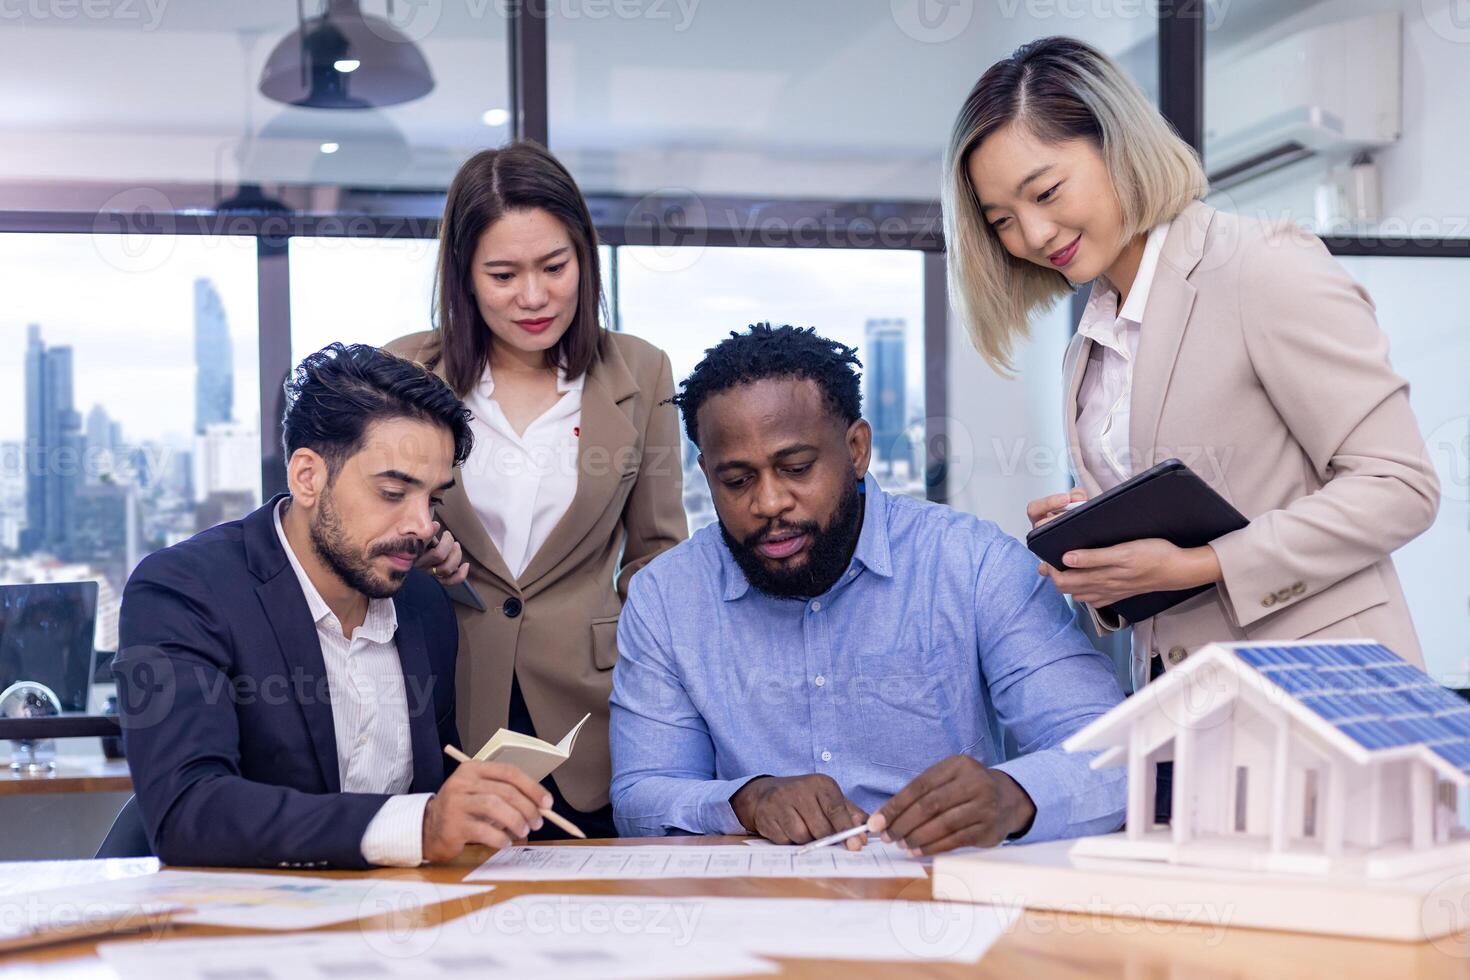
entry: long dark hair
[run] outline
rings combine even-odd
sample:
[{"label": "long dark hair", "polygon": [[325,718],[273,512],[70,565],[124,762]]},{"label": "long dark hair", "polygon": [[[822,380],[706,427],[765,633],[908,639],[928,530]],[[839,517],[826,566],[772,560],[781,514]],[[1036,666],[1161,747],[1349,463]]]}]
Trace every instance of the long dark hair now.
[{"label": "long dark hair", "polygon": [[435,298],[440,345],[428,362],[430,369],[442,362],[446,379],[459,397],[465,397],[481,379],[489,356],[493,336],[479,312],[472,286],[474,253],[484,232],[508,212],[531,209],[543,209],[563,224],[574,246],[579,272],[578,305],[572,323],[557,344],[545,352],[546,365],[551,371],[563,367],[568,378],[580,378],[603,352],[601,272],[596,234],[588,207],[572,176],[552,154],[534,142],[516,141],[498,149],[479,152],[464,163],[450,185],[439,236],[440,248],[436,277]]}]

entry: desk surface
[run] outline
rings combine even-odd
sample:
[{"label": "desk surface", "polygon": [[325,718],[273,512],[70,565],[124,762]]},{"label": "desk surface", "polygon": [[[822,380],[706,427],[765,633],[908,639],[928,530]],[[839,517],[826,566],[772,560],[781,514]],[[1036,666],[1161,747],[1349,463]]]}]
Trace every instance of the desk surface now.
[{"label": "desk surface", "polygon": [[[1074,914],[1027,911],[977,965],[905,963],[904,976],[934,977],[1053,978],[1230,977],[1371,978],[1470,978],[1470,939],[1461,937],[1436,943],[1400,944]],[[424,925],[447,920],[518,895],[540,892],[650,896],[696,896],[927,900],[931,894],[928,880],[898,879],[784,879],[731,879],[498,883],[494,892],[421,910]],[[152,858],[120,861],[24,862],[0,864],[0,905],[20,892],[153,872],[159,866]],[[13,971],[27,977],[110,978],[114,976],[95,954],[95,942],[77,941],[0,958],[0,977]],[[784,977],[890,978],[897,968],[892,964],[782,959]],[[411,870],[383,869],[366,875],[455,884],[491,853],[477,847],[452,864]],[[561,846],[637,846],[641,843],[675,844],[730,843],[738,838],[677,838],[664,840],[573,843]],[[230,930],[170,925],[165,935],[191,937],[232,934]],[[354,931],[363,923],[333,927]]]},{"label": "desk surface", "polygon": [[53,772],[33,775],[17,773],[10,769],[8,760],[0,763],[0,796],[51,793],[106,792],[131,792],[132,785],[126,760],[110,760],[102,758],[68,758],[64,756],[56,760],[57,766]]}]

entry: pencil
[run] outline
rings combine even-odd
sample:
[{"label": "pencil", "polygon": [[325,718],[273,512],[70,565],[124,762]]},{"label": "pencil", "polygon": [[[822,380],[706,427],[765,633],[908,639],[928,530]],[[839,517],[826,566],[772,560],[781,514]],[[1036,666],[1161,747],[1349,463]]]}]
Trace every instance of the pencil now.
[{"label": "pencil", "polygon": [[[579,839],[586,839],[586,834],[573,823],[555,812],[549,808],[540,808],[539,812],[545,818],[567,833]],[[463,763],[476,761],[452,745],[444,745],[444,753],[459,762]]]}]

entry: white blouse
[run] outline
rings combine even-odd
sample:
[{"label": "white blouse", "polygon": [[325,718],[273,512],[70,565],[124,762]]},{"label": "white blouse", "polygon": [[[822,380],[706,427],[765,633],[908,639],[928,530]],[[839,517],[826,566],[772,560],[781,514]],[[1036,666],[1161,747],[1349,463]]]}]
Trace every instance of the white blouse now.
[{"label": "white blouse", "polygon": [[1104,492],[1129,478],[1135,470],[1129,438],[1132,383],[1142,318],[1169,226],[1166,221],[1150,230],[1137,273],[1121,311],[1117,307],[1119,291],[1101,278],[1091,291],[1077,331],[1093,342],[1078,393],[1078,414],[1076,420],[1080,454],[1087,471],[1096,478]]},{"label": "white blouse", "polygon": [[577,488],[582,389],[586,375],[570,381],[559,371],[557,385],[561,398],[528,426],[523,434],[517,435],[493,397],[494,383],[488,364],[481,381],[463,402],[472,414],[473,450],[461,469],[465,492],[512,576],[518,579],[570,507]]}]

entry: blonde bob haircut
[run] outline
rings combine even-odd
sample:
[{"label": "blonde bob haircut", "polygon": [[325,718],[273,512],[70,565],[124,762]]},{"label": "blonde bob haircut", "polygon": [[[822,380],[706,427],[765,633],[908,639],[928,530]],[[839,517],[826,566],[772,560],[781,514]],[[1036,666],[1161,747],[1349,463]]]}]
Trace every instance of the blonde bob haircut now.
[{"label": "blonde bob haircut", "polygon": [[967,170],[971,153],[991,134],[1014,122],[1039,140],[1053,144],[1086,138],[1101,152],[1122,212],[1123,244],[1176,215],[1206,192],[1207,181],[1195,152],[1177,134],[1138,87],[1110,58],[1085,43],[1064,37],[1047,37],[1027,44],[989,68],[972,89],[957,115],[945,157],[942,199],[951,303],[960,315],[978,352],[999,374],[1011,374],[1014,347],[1029,334],[1029,317],[1074,289],[1063,273],[1011,257],[983,215]]}]

